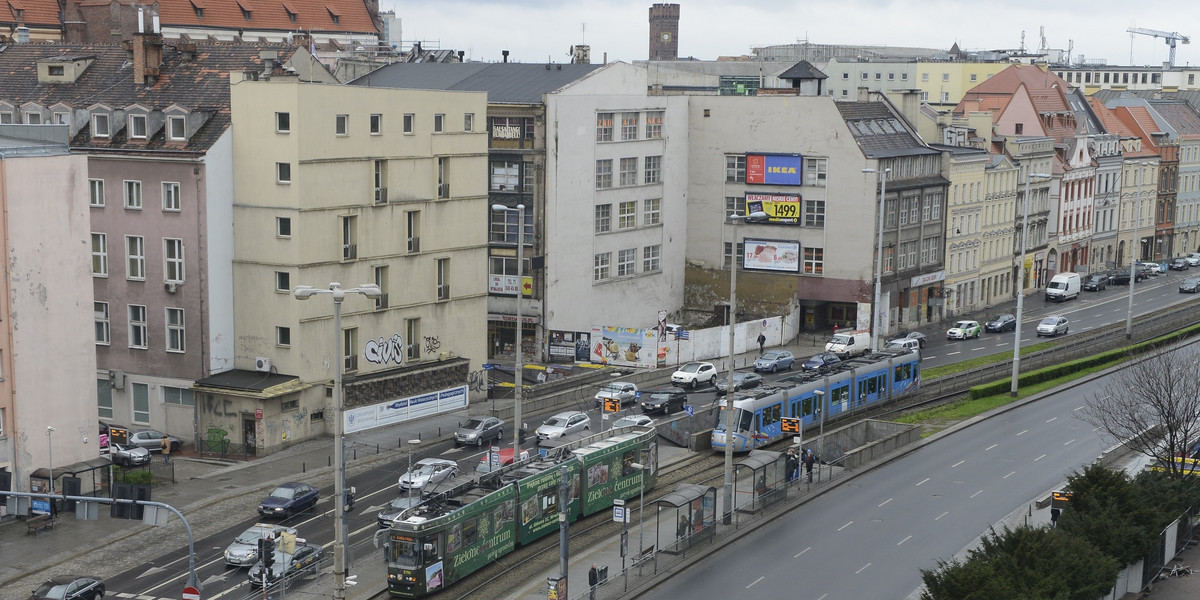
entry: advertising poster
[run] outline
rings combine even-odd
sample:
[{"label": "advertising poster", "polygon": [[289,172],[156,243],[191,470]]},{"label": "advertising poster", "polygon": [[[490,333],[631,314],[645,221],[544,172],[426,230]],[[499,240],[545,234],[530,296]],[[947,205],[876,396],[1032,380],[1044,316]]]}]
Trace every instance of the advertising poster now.
[{"label": "advertising poster", "polygon": [[656,329],[646,329],[600,326],[592,327],[590,342],[591,346],[590,361],[594,363],[625,366],[655,367],[657,363],[658,336]]},{"label": "advertising poster", "polygon": [[768,215],[766,222],[776,224],[801,224],[803,215],[802,197],[797,195],[746,194],[747,214],[762,212]]},{"label": "advertising poster", "polygon": [[368,430],[373,428],[464,408],[468,405],[468,388],[465,385],[420,395],[398,399],[369,406],[349,409],[344,412],[344,429],[346,433]]},{"label": "advertising poster", "polygon": [[798,186],[802,185],[802,156],[797,154],[788,155],[778,154],[746,154],[746,183],[751,184],[780,185]]},{"label": "advertising poster", "polygon": [[578,362],[590,362],[590,340],[591,336],[590,332],[576,332],[575,341],[575,360]]},{"label": "advertising poster", "polygon": [[798,241],[772,240],[745,238],[744,243],[744,269],[749,270],[759,270],[795,273],[799,273],[799,261],[800,245]]},{"label": "advertising poster", "polygon": [[572,364],[575,360],[576,354],[576,349],[575,332],[571,331],[550,330],[549,335],[547,354],[551,362]]},{"label": "advertising poster", "polygon": [[443,563],[440,561],[426,568],[426,573],[427,591],[433,591],[441,588],[443,583]]}]

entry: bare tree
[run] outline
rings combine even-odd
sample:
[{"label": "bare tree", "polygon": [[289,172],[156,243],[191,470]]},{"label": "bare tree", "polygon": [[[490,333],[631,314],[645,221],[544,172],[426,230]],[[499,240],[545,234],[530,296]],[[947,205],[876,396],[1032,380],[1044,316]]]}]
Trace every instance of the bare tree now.
[{"label": "bare tree", "polygon": [[1089,398],[1079,417],[1116,441],[1125,443],[1129,449],[1151,458],[1172,477],[1181,477],[1197,469],[1196,463],[1185,460],[1200,439],[1200,350],[1192,345],[1176,344],[1151,355],[1129,356],[1129,366],[1114,374],[1098,393]]}]

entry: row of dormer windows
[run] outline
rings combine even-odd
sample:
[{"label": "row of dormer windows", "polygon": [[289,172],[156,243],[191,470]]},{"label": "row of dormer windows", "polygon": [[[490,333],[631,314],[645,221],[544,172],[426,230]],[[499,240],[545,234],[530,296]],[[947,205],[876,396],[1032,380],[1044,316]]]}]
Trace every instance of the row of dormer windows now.
[{"label": "row of dormer windows", "polygon": [[[159,113],[135,113],[125,112],[125,125],[128,139],[141,140],[149,139],[159,127],[164,127],[166,138],[171,141],[187,142],[188,134],[186,115],[169,115],[164,117]],[[25,124],[36,125],[45,124],[72,125],[72,113],[56,111],[47,116],[42,109],[18,111],[0,109],[0,124]],[[114,132],[120,130],[120,126],[114,123],[114,114],[106,111],[92,111],[90,115],[91,137],[104,139],[111,138]]]}]

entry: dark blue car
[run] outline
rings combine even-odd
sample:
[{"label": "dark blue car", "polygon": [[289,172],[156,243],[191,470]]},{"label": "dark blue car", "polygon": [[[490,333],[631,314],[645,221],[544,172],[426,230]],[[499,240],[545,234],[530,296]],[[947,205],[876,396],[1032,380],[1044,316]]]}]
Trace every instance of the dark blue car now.
[{"label": "dark blue car", "polygon": [[259,503],[258,512],[263,516],[285,518],[316,506],[319,496],[318,489],[306,483],[290,482],[281,485],[272,491],[270,495]]}]

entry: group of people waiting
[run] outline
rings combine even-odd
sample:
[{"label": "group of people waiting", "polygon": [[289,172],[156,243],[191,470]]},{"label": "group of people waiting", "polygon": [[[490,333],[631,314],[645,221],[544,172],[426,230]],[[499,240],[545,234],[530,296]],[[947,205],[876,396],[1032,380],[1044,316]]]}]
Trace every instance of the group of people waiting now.
[{"label": "group of people waiting", "polygon": [[787,451],[787,474],[789,483],[796,481],[800,476],[800,467],[802,462],[808,477],[808,482],[811,483],[813,479],[813,469],[815,462],[815,457],[811,449],[802,452],[802,454],[798,455],[796,449],[792,448]]}]

